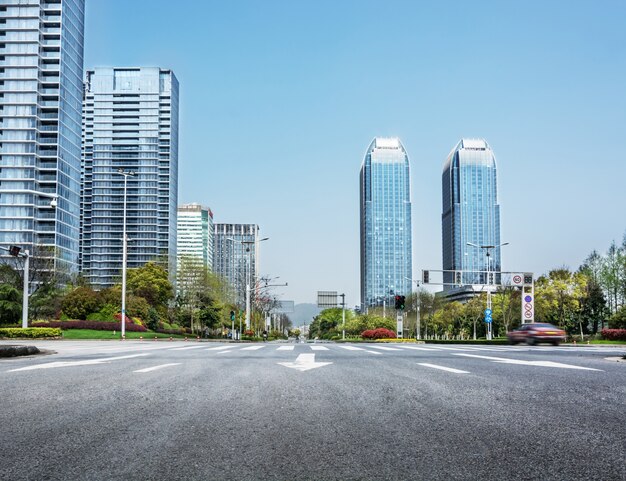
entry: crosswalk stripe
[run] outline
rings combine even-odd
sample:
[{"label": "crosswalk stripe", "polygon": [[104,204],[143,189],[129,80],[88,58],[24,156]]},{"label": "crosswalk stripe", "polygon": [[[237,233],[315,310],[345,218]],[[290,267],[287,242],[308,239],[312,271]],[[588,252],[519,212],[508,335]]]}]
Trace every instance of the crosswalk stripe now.
[{"label": "crosswalk stripe", "polygon": [[378,349],[388,351],[399,351],[402,349],[397,348],[382,346],[370,345],[372,346],[367,346],[376,349]]},{"label": "crosswalk stripe", "polygon": [[295,346],[281,346],[277,348],[277,351],[293,351]]},{"label": "crosswalk stripe", "polygon": [[468,373],[470,372],[461,370],[433,364],[425,363],[418,363],[418,365],[432,368],[449,372],[461,374]]},{"label": "crosswalk stripe", "polygon": [[174,351],[190,350],[195,349],[204,348],[207,346],[201,345],[195,345],[193,346],[188,346],[176,348],[169,349],[169,350]]},{"label": "crosswalk stripe", "polygon": [[383,353],[372,351],[358,347],[354,346],[338,346],[340,347],[347,350],[356,351],[363,351],[369,353],[379,355]]},{"label": "crosswalk stripe", "polygon": [[260,345],[256,346],[253,346],[245,347],[241,349],[242,351],[244,350],[248,351],[249,349],[250,351],[257,350],[264,348],[266,346]]},{"label": "crosswalk stripe", "polygon": [[145,373],[172,366],[180,365],[180,363],[167,363],[169,364],[164,364],[151,367],[133,371],[135,373]]},{"label": "crosswalk stripe", "polygon": [[312,345],[310,346],[311,350],[318,351],[325,351],[330,350],[326,347],[322,346],[316,346]]},{"label": "crosswalk stripe", "polygon": [[214,347],[206,349],[208,351],[221,351],[234,348],[235,347],[237,347],[234,345],[230,345],[228,346],[224,346]]},{"label": "crosswalk stripe", "polygon": [[411,346],[403,345],[398,346],[404,349],[416,350],[423,351],[428,351],[432,352],[437,350],[436,349],[423,347]]}]

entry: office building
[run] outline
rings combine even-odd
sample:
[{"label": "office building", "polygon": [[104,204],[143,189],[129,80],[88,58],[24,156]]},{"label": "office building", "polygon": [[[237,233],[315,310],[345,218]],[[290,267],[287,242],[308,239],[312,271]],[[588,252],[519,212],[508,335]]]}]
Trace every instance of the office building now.
[{"label": "office building", "polygon": [[176,238],[178,163],[178,130],[179,84],[172,70],[143,68],[98,68],[88,71],[86,77],[83,113],[83,146],[81,224],[81,270],[85,278],[96,288],[104,288],[120,281],[123,255],[122,241],[125,179],[118,170],[135,173],[126,180],[126,216],[128,247],[127,268],[139,267],[150,261],[157,261],[167,267],[172,283],[175,279],[176,263]]},{"label": "office building", "polygon": [[412,289],[412,252],[410,175],[409,160],[406,150],[398,138],[375,138],[369,146],[361,167],[360,176],[361,306],[364,311],[369,307],[390,302],[394,295],[408,295]]},{"label": "office building", "polygon": [[[462,139],[450,153],[443,167],[442,184],[443,211],[442,216],[442,241],[444,282],[459,286],[446,285],[445,290],[449,291],[472,285],[476,286],[476,290],[481,290],[483,285],[487,283],[487,271],[501,271],[500,238],[500,210],[497,194],[497,172],[496,161],[493,151],[484,139]],[[489,250],[476,246],[495,246]]]},{"label": "office building", "polygon": [[217,223],[215,227],[215,241],[214,272],[224,278],[232,288],[236,296],[237,304],[243,307],[245,302],[246,285],[248,281],[252,287],[258,278],[259,240],[259,227],[255,224],[227,224]]},{"label": "office building", "polygon": [[213,213],[209,208],[195,203],[191,204],[185,204],[178,207],[177,230],[177,255],[179,262],[182,257],[196,260],[200,266],[213,270],[214,238]]},{"label": "office building", "polygon": [[[78,274],[78,261],[80,201],[81,117],[83,69],[84,0],[6,0],[0,3],[0,246],[7,249],[11,244],[28,250],[43,270],[57,273],[60,281]],[[7,262],[7,251],[0,250],[2,261]]]}]

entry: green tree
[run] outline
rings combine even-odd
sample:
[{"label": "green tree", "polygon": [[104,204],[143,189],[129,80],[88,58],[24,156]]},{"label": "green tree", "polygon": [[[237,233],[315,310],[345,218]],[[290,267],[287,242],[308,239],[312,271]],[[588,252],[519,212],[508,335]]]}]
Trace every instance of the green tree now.
[{"label": "green tree", "polygon": [[10,284],[2,284],[0,287],[0,324],[13,324],[19,321],[22,311],[22,293]]},{"label": "green tree", "polygon": [[147,262],[144,266],[128,270],[127,275],[127,286],[130,292],[135,295],[143,298],[147,301],[149,305],[156,307],[166,307],[169,301],[173,296],[173,289],[172,285],[169,281],[167,271],[160,265],[153,262]]},{"label": "green tree", "polygon": [[609,327],[613,329],[626,329],[626,306],[622,306],[617,312],[613,314],[609,320]]},{"label": "green tree", "polygon": [[574,332],[581,323],[580,311],[582,300],[586,293],[587,279],[585,275],[579,272],[573,273],[567,268],[552,269],[547,276],[542,276],[535,282],[535,318],[540,321],[547,321],[566,329],[570,332]]},{"label": "green tree", "polygon": [[67,293],[61,304],[63,314],[72,319],[85,320],[89,314],[99,311],[102,305],[99,294],[89,287],[79,287]]}]

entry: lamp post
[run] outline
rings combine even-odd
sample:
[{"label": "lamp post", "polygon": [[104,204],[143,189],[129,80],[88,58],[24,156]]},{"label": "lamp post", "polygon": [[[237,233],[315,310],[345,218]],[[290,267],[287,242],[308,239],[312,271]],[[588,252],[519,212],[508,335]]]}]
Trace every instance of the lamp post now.
[{"label": "lamp post", "polygon": [[[492,307],[491,290],[489,287],[490,276],[491,270],[491,264],[490,260],[491,256],[491,250],[510,244],[508,242],[497,245],[480,245],[469,242],[467,242],[467,245],[486,250],[487,264],[487,280],[486,284],[488,285],[487,290],[487,308],[491,313]],[[487,340],[492,340],[492,322],[487,322]]]},{"label": "lamp post", "polygon": [[261,239],[256,239],[252,241],[239,241],[231,238],[227,238],[227,240],[238,243],[242,245],[246,245],[246,251],[248,254],[248,258],[246,274],[246,306],[245,317],[246,329],[250,329],[250,299],[251,289],[250,285],[251,281],[251,260],[250,249],[249,245],[254,243],[255,249],[255,256],[256,254],[256,244],[263,241],[269,240],[269,236]]},{"label": "lamp post", "polygon": [[118,168],[117,173],[124,176],[123,212],[123,238],[122,283],[121,330],[121,337],[123,341],[125,338],[125,328],[126,306],[126,278],[127,256],[127,246],[126,223],[127,186],[128,177],[134,177],[135,173],[131,171],[127,171],[122,168]]},{"label": "lamp post", "polygon": [[[1,247],[0,248],[9,252],[9,254],[15,257],[21,257],[25,259],[24,263],[23,286],[22,320],[22,328],[25,329],[28,327],[29,292],[29,285],[30,253],[28,249],[25,249],[24,252],[20,252],[21,248],[17,246],[10,246],[9,248]],[[51,194],[43,192],[33,191],[28,192],[41,196],[51,198],[50,205],[51,208],[55,209],[58,203],[56,194]]]}]

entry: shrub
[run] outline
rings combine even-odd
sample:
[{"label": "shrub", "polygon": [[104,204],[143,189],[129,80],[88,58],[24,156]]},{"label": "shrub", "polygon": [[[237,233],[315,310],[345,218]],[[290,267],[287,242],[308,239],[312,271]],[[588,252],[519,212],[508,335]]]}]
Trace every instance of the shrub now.
[{"label": "shrub", "polygon": [[27,329],[17,328],[10,328],[0,329],[0,338],[53,338],[62,336],[60,328],[42,328],[32,327]]},{"label": "shrub", "polygon": [[101,302],[98,294],[89,287],[78,287],[66,295],[62,302],[62,310],[64,314],[74,319],[85,319],[88,314],[99,311],[101,306]]},{"label": "shrub", "polygon": [[365,339],[396,339],[396,333],[388,329],[384,328],[378,328],[376,329],[363,331],[360,336]]},{"label": "shrub", "polygon": [[607,340],[626,341],[626,329],[603,329],[601,332],[603,339]]},{"label": "shrub", "polygon": [[[41,327],[43,326],[64,329],[85,329],[109,331],[119,330],[121,326],[119,322],[88,321],[76,320],[69,321],[51,321],[44,324],[36,323],[32,323],[33,327]],[[143,326],[134,324],[127,319],[125,327],[126,331],[145,332],[148,330]]]},{"label": "shrub", "polygon": [[255,336],[255,332],[252,330],[246,330],[243,332],[243,336],[253,337]]}]

